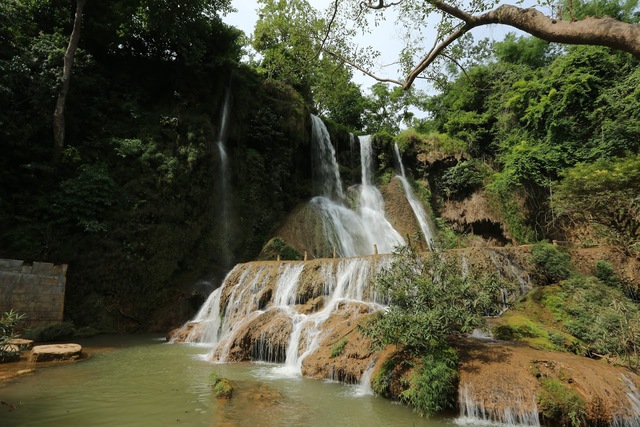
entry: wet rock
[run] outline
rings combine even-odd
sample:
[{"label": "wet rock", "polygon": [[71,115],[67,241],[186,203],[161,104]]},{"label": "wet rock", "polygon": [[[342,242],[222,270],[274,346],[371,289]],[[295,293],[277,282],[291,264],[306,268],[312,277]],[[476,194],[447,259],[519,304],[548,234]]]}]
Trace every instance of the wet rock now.
[{"label": "wet rock", "polygon": [[30,360],[33,362],[55,361],[66,360],[74,360],[79,358],[82,354],[82,347],[78,344],[55,344],[51,345],[41,345],[33,347]]}]

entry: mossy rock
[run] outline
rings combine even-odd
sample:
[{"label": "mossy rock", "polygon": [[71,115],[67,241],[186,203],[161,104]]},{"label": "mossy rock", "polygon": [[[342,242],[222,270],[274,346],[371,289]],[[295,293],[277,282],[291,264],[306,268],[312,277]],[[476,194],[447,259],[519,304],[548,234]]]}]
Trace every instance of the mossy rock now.
[{"label": "mossy rock", "polygon": [[215,397],[219,399],[231,399],[233,392],[233,387],[229,380],[225,378],[220,377],[215,379],[214,383],[212,385],[213,392]]}]

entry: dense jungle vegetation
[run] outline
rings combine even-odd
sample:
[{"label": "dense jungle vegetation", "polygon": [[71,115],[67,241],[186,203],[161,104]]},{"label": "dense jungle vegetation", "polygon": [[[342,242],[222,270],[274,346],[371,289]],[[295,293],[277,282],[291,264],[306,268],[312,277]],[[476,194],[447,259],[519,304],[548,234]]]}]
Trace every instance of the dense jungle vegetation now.
[{"label": "dense jungle vegetation", "polygon": [[[252,39],[222,22],[232,5],[229,0],[87,2],[66,107],[66,141],[59,160],[53,156],[53,111],[62,83],[63,59],[74,22],[74,4],[56,0],[7,0],[0,5],[0,251],[2,257],[69,263],[65,318],[79,325],[91,325],[103,330],[163,330],[186,319],[201,300],[191,295],[212,290],[197,280],[220,277],[232,263],[254,259],[284,216],[311,195],[309,112],[320,114],[327,120],[340,158],[348,145],[348,132],[377,134],[381,182],[391,176],[393,143],[398,143],[417,188],[436,214],[444,247],[464,244],[477,234],[501,243],[524,244],[546,239],[612,245],[632,257],[638,257],[640,223],[640,66],[630,54],[592,46],[565,47],[514,35],[491,45],[465,71],[451,70],[437,82],[435,96],[376,82],[368,92],[352,81],[353,71],[329,55],[318,55],[316,41],[323,22],[306,2],[264,2]],[[224,227],[220,206],[222,195],[218,143],[226,95],[231,94],[227,141],[231,173],[231,228]],[[476,223],[449,220],[443,212],[474,196],[486,199],[491,214]],[[631,23],[639,19],[633,8],[613,2],[587,2],[575,11],[584,15],[607,14]],[[249,46],[253,55],[243,60]]]}]

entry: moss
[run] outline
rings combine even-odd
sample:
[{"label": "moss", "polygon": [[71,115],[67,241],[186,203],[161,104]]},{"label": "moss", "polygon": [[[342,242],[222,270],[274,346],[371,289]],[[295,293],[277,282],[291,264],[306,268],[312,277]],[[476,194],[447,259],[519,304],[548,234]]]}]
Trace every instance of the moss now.
[{"label": "moss", "polygon": [[391,385],[393,377],[393,373],[397,365],[397,360],[390,358],[385,361],[372,380],[371,384],[374,392],[379,395],[388,398],[392,398],[391,390]]},{"label": "moss", "polygon": [[334,358],[339,356],[342,354],[347,343],[347,339],[342,339],[333,346],[331,350],[330,357],[330,358]]},{"label": "moss", "polygon": [[233,387],[229,380],[221,376],[217,371],[213,371],[209,376],[211,382],[211,386],[215,397],[219,399],[231,399],[233,392]]},{"label": "moss", "polygon": [[538,403],[538,408],[543,418],[551,422],[555,425],[564,426],[581,426],[586,424],[586,410],[584,401],[578,392],[566,386],[558,379],[545,377],[538,379],[542,388],[537,397]]}]

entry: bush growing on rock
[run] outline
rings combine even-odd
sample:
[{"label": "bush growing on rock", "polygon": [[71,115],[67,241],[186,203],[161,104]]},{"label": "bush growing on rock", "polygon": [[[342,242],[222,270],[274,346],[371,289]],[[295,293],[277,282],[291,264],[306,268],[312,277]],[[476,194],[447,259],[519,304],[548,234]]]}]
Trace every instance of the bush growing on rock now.
[{"label": "bush growing on rock", "polygon": [[[389,298],[389,309],[374,316],[363,328],[363,332],[373,339],[374,344],[380,347],[395,344],[400,350],[394,357],[399,360],[387,361],[373,380],[374,391],[387,397],[397,397],[402,401],[414,407],[422,414],[427,416],[454,406],[457,378],[457,352],[449,345],[449,339],[455,335],[469,333],[484,324],[484,316],[499,313],[503,306],[501,290],[511,286],[494,275],[481,275],[474,272],[463,274],[457,260],[449,259],[441,253],[432,253],[425,257],[417,253],[408,246],[397,251],[391,265],[376,278],[381,293]],[[399,376],[401,389],[397,386]]]},{"label": "bush growing on rock", "polygon": [[556,283],[569,277],[571,273],[569,267],[571,256],[567,253],[562,251],[557,247],[547,242],[542,242],[535,244],[532,248],[532,259],[539,268],[541,274],[544,278],[547,284]]}]

